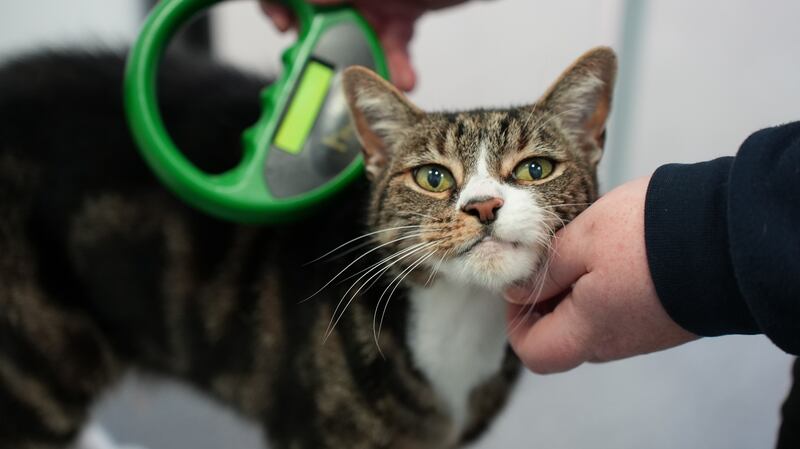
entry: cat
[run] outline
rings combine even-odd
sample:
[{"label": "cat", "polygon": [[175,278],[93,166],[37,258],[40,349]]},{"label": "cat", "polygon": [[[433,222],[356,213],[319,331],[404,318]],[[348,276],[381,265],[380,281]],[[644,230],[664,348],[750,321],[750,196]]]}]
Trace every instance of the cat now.
[{"label": "cat", "polygon": [[[504,405],[521,365],[506,344],[506,307],[500,298],[503,288],[543,272],[552,235],[597,197],[596,167],[602,153],[616,70],[614,51],[598,47],[579,58],[535,104],[516,108],[425,114],[389,83],[364,68],[347,68],[343,84],[366,165],[366,176],[308,218],[291,224],[267,226],[240,225],[214,219],[180,202],[157,181],[135,149],[124,121],[120,95],[124,63],[121,55],[72,52],[48,53],[19,58],[0,70],[0,448],[52,449],[68,447],[85,423],[92,402],[131,369],[180,379],[263,426],[271,448],[456,448],[480,435]],[[176,57],[165,60],[160,74],[160,103],[170,134],[195,164],[207,171],[224,171],[237,163],[240,132],[259,116],[258,93],[267,81],[196,59]],[[350,242],[315,263],[307,263],[344,242]]]}]

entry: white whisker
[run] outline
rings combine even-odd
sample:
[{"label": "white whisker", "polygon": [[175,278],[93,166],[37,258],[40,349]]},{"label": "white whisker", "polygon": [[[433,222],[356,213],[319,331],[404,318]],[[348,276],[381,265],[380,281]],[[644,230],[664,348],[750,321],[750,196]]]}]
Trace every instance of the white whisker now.
[{"label": "white whisker", "polygon": [[372,271],[376,267],[381,265],[395,258],[400,256],[410,250],[414,248],[427,243],[428,242],[420,242],[407,248],[402,249],[378,261],[371,265],[366,268],[362,269],[351,275],[341,279],[337,284],[337,285],[345,282],[367,271]]},{"label": "white whisker", "polygon": [[426,233],[422,232],[401,237],[382,244],[369,250],[351,262],[340,271],[317,291],[308,297],[300,301],[300,303],[306,302],[318,294],[326,288],[347,270],[356,263],[371,253],[396,242],[418,237]]},{"label": "white whisker", "polygon": [[[371,273],[381,265],[386,264],[393,259],[399,257],[399,258],[384,268],[378,270],[359,287],[354,296],[371,280],[382,273],[401,260],[419,251],[423,250],[427,247],[431,246],[432,242],[421,242],[399,251],[393,255],[385,258],[378,263],[373,265],[354,282],[341,297],[331,315],[331,319],[326,330],[326,339],[335,325],[334,321],[338,322],[341,317],[341,314],[337,315],[342,304],[350,292],[363,279]],[[342,310],[342,315],[351,302],[352,297]]]},{"label": "white whisker", "polygon": [[427,242],[416,248],[412,251],[396,260],[388,266],[383,268],[372,274],[372,277],[368,278],[351,296],[339,313],[337,318],[337,313],[344,299],[348,294],[358,283],[362,279],[369,274],[369,272],[364,274],[357,280],[353,284],[343,295],[332,314],[331,320],[325,334],[325,341],[331,335],[336,326],[343,316],[345,312],[352,302],[358,295],[367,283],[375,277],[380,275],[405,258],[424,250],[437,243],[435,242]]},{"label": "white whisker", "polygon": [[452,248],[446,251],[445,251],[439,261],[433,269],[432,268],[431,274],[424,285],[428,287],[430,283],[435,276],[444,260],[448,254],[452,251]]},{"label": "white whisker", "polygon": [[[378,348],[378,352],[384,357],[379,344],[379,338],[386,312],[392,297],[397,288],[410,273],[429,258],[436,253],[436,249],[418,259],[391,281],[379,298],[373,318],[373,334],[375,342]],[[380,322],[376,332],[375,325],[377,315],[377,311],[384,296],[394,282],[395,284],[386,300],[381,316]]]},{"label": "white whisker", "polygon": [[539,207],[546,209],[559,207],[580,206],[588,206],[592,204],[593,203],[569,203],[553,204]]},{"label": "white whisker", "polygon": [[404,225],[406,226],[401,226],[378,230],[360,236],[352,239],[342,244],[322,255],[313,260],[306,263],[302,266],[306,266],[314,263],[322,259],[344,247],[356,241],[378,234],[402,229],[407,229],[420,228],[424,225]]}]

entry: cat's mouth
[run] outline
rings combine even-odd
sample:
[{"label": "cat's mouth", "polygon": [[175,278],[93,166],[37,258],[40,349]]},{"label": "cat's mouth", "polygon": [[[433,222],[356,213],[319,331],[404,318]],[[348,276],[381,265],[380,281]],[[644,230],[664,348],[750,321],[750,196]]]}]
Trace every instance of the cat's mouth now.
[{"label": "cat's mouth", "polygon": [[499,236],[495,233],[485,232],[474,236],[465,242],[455,252],[454,256],[449,258],[442,264],[441,269],[444,274],[460,281],[467,282],[500,292],[507,286],[514,282],[530,278],[541,256],[533,247],[522,240],[508,239]]},{"label": "cat's mouth", "polygon": [[483,235],[478,237],[467,245],[457,253],[457,257],[463,255],[479,247],[484,250],[493,252],[519,248],[522,244],[520,242],[504,240],[491,235]]}]

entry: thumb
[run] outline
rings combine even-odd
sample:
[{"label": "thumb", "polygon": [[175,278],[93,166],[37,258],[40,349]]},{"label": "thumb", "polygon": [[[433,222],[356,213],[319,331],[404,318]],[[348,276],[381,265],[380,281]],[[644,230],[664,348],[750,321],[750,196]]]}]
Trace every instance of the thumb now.
[{"label": "thumb", "polygon": [[530,314],[531,306],[509,304],[508,335],[510,344],[525,366],[532,371],[541,374],[546,374],[566,371],[577,367],[589,358],[586,342],[589,328],[588,324],[575,309],[573,297],[571,293],[550,313],[540,317],[534,313],[532,320]]},{"label": "thumb", "polygon": [[565,292],[582,276],[587,273],[587,246],[577,221],[568,225],[557,233],[552,241],[547,263],[526,285],[509,287],[505,293],[505,298],[510,302],[519,304],[542,303]]}]

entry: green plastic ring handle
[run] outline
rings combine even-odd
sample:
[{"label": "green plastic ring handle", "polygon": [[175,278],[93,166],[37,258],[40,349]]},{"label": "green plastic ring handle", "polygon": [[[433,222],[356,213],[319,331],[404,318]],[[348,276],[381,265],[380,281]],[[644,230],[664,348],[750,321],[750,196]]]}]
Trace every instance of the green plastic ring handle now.
[{"label": "green plastic ring handle", "polygon": [[349,6],[317,7],[300,0],[284,0],[299,20],[299,40],[284,53],[284,71],[278,80],[262,92],[262,116],[255,125],[243,133],[243,157],[236,167],[222,174],[211,174],[204,172],[191,163],[176,146],[166,130],[158,108],[156,79],[159,63],[171,38],[182,25],[198,12],[223,0],[164,0],[157,5],[148,18],[129,56],[125,75],[124,98],[129,127],[142,154],[160,180],[181,198],[190,204],[220,218],[246,223],[273,223],[284,222],[301,217],[360,177],[364,170],[360,155],[335,177],[323,185],[303,194],[285,198],[277,198],[269,192],[264,179],[264,163],[283,110],[317,42],[327,29],[344,22],[355,24],[363,33],[371,51],[376,71],[384,77],[388,76],[386,60],[375,34],[364,18]]}]

